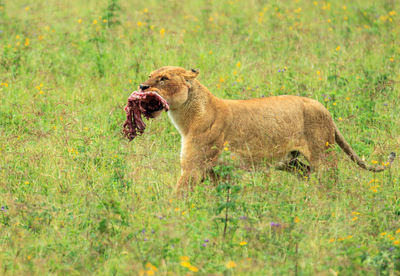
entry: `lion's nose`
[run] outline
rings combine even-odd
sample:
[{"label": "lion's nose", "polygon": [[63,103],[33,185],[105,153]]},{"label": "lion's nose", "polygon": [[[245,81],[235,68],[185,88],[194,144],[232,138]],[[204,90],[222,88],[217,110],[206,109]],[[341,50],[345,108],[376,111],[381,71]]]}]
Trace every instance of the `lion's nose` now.
[{"label": "lion's nose", "polygon": [[149,88],[149,86],[144,84],[142,84],[139,86],[141,90],[147,90],[145,89]]}]

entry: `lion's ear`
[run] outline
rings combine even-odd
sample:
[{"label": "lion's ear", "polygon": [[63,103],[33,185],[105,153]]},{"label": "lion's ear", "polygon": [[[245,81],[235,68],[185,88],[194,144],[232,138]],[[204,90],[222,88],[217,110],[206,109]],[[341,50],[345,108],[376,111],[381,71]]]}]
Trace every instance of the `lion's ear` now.
[{"label": "lion's ear", "polygon": [[183,77],[187,80],[191,80],[197,77],[199,73],[199,70],[195,69],[190,69],[192,70],[187,70],[183,75]]}]

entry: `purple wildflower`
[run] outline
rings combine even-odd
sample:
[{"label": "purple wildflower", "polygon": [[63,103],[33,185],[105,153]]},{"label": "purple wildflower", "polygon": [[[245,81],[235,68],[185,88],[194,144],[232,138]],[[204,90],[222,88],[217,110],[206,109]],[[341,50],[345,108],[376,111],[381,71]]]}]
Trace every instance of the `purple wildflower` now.
[{"label": "purple wildflower", "polygon": [[278,69],[278,72],[281,72],[281,69]]},{"label": "purple wildflower", "polygon": [[[241,215],[240,220],[247,220],[247,216],[242,216]],[[262,97],[264,97],[263,95]]]},{"label": "purple wildflower", "polygon": [[144,234],[146,231],[145,229],[144,229],[140,232]]},{"label": "purple wildflower", "polygon": [[144,238],[144,241],[148,241],[148,238]]},{"label": "purple wildflower", "polygon": [[207,242],[205,243],[209,242],[209,239],[205,239],[204,242]]},{"label": "purple wildflower", "polygon": [[2,206],[0,210],[1,211],[6,212],[7,210],[5,206]]},{"label": "purple wildflower", "polygon": [[205,247],[208,245],[205,243],[203,243],[202,246]]},{"label": "purple wildflower", "polygon": [[281,226],[281,224],[273,222],[271,222],[270,225],[271,227],[275,227],[280,228]]},{"label": "purple wildflower", "polygon": [[392,251],[394,250],[394,247],[391,247],[387,250]]}]

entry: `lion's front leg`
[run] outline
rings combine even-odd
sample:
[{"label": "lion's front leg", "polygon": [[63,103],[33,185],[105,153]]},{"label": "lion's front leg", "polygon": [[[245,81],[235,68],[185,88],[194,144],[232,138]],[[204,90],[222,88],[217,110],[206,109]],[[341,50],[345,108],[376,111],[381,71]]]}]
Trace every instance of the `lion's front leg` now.
[{"label": "lion's front leg", "polygon": [[188,143],[183,145],[181,155],[181,175],[177,183],[176,188],[176,193],[182,194],[186,191],[189,191],[193,189],[195,185],[199,184],[203,180],[207,173],[215,164],[222,147],[221,148],[222,143],[218,143],[219,145],[215,145],[211,146],[207,145],[200,145],[197,143]]},{"label": "lion's front leg", "polygon": [[181,195],[193,189],[194,186],[201,182],[201,181],[203,177],[204,173],[201,169],[197,168],[193,168],[191,169],[183,170],[181,175],[177,183],[176,188],[176,192]]}]

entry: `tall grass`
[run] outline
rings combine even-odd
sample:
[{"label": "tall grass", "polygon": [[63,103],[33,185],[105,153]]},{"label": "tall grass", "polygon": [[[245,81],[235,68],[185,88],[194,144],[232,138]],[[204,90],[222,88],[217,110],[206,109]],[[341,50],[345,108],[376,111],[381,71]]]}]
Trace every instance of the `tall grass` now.
[{"label": "tall grass", "polygon": [[285,172],[237,172],[236,185],[241,186],[233,205],[222,205],[225,199],[222,191],[207,181],[197,187],[186,200],[176,199],[172,191],[180,172],[179,164],[180,138],[166,115],[149,122],[144,135],[129,143],[120,135],[127,97],[154,69],[168,64],[200,69],[199,80],[218,97],[237,99],[286,94],[306,96],[322,101],[330,110],[338,126],[357,153],[371,163],[382,163],[390,151],[399,151],[400,9],[396,1],[247,1],[230,0],[162,1],[54,1],[2,1],[0,7],[0,274],[148,274],[237,274],[241,275],[310,274],[400,274],[400,200],[399,166],[397,159],[390,170],[377,175],[360,169],[338,150],[339,179],[336,183],[326,175],[314,175],[307,183]]}]

